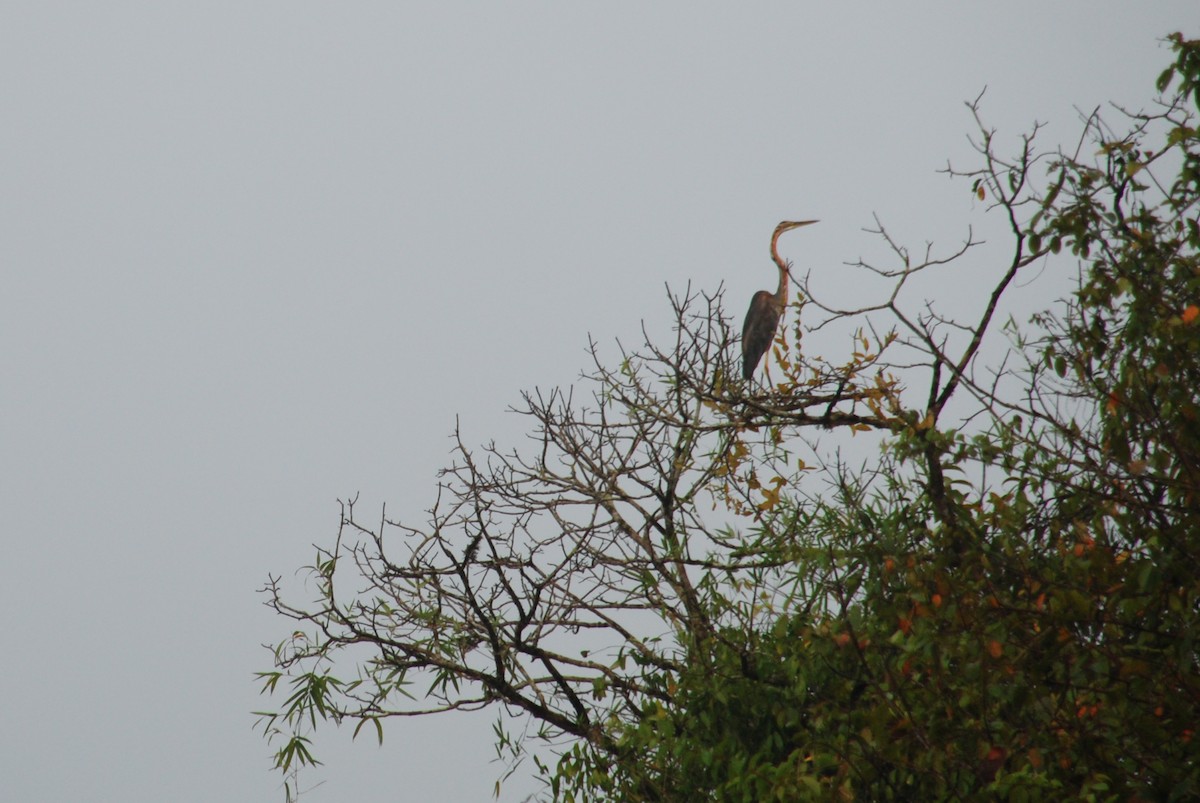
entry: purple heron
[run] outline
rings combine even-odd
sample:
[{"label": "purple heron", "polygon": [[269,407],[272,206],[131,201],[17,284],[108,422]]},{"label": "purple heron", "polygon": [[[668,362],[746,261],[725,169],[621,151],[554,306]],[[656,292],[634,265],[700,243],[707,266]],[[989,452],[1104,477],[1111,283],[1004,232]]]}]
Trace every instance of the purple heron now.
[{"label": "purple heron", "polygon": [[777,326],[788,301],[788,265],[777,253],[777,241],[785,231],[819,222],[815,220],[781,222],[774,231],[771,241],[770,251],[779,273],[778,287],[774,294],[764,290],[757,291],[752,298],[744,323],[742,336],[743,376],[746,381],[751,378],[763,356],[770,348]]}]

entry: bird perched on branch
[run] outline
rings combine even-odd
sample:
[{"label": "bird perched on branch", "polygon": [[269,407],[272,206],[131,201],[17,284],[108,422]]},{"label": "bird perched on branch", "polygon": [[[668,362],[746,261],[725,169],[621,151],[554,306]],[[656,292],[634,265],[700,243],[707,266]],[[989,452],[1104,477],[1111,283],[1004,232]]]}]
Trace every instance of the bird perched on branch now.
[{"label": "bird perched on branch", "polygon": [[777,241],[785,231],[819,222],[815,220],[781,222],[773,233],[770,250],[772,258],[778,268],[779,276],[778,288],[774,294],[764,290],[755,292],[745,319],[742,336],[743,378],[749,380],[773,341],[778,323],[787,304],[788,290],[788,265],[777,253]]}]

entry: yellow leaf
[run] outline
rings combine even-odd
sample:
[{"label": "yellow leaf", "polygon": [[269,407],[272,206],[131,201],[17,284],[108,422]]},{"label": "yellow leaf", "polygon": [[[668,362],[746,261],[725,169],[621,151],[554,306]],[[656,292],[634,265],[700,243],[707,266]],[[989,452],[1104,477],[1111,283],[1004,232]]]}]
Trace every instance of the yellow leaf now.
[{"label": "yellow leaf", "polygon": [[765,500],[757,506],[759,511],[766,512],[774,508],[779,502],[779,495],[778,491],[766,489],[762,489]]}]

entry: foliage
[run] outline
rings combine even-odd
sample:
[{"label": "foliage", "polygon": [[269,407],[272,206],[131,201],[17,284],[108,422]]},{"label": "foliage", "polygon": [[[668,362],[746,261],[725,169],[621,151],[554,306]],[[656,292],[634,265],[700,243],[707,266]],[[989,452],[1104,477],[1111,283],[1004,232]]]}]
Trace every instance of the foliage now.
[{"label": "foliage", "polygon": [[[1200,400],[1200,136],[1188,108],[1200,103],[1200,43],[1173,36],[1176,61],[1159,79],[1155,112],[1121,112],[1129,130],[1119,135],[1093,113],[1075,152],[1039,153],[1034,128],[1010,159],[999,154],[996,133],[979,122],[979,168],[947,171],[1007,222],[1008,256],[973,320],[954,319],[923,303],[913,313],[905,293],[919,274],[941,270],[980,245],[971,238],[954,254],[915,259],[879,225],[896,264],[856,266],[890,284],[878,305],[834,310],[805,285],[791,330],[780,333],[769,385],[739,382],[731,361],[735,340],[719,294],[674,296],[675,342],[627,353],[616,370],[595,359],[586,402],[568,391],[524,396],[534,444],[527,452],[459,447],[425,525],[362,524],[348,502],[336,543],[317,554],[315,605],[292,606],[275,578],[266,589],[268,604],[300,625],[275,651],[276,668],[261,675],[270,693],[286,677],[294,690],[280,711],[263,713],[265,732],[284,741],[276,760],[283,771],[314,761],[308,736],[320,722],[350,720],[382,737],[385,718],[494,706],[538,723],[538,731],[519,739],[497,724],[498,750],[514,762],[541,743],[558,754],[542,768],[549,798],[567,800],[1011,799],[1182,800],[1200,795],[1200,754],[1193,737],[1200,714]],[[1076,292],[1023,325],[996,321],[1019,274],[1078,267]],[[842,434],[878,433],[882,454],[870,468],[854,468],[813,448]],[[840,327],[852,340],[850,357],[833,363],[800,349],[800,338]],[[991,367],[979,356],[1004,328],[1008,355]]]}]

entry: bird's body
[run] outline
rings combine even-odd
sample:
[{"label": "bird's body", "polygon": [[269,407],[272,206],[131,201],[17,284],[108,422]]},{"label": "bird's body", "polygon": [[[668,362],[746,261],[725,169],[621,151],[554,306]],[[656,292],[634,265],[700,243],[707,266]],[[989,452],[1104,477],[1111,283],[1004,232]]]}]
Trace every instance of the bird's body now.
[{"label": "bird's body", "polygon": [[779,282],[775,294],[765,290],[757,291],[752,298],[744,323],[742,336],[743,378],[748,381],[753,375],[764,354],[770,349],[779,321],[787,304],[788,292],[788,264],[778,256],[777,240],[785,231],[819,222],[814,220],[781,222],[774,232],[771,242],[771,256],[779,271]]},{"label": "bird's body", "polygon": [[775,295],[765,290],[760,290],[753,295],[744,323],[742,335],[743,376],[747,381],[751,378],[763,356],[770,347],[783,311],[783,305],[777,303]]}]

